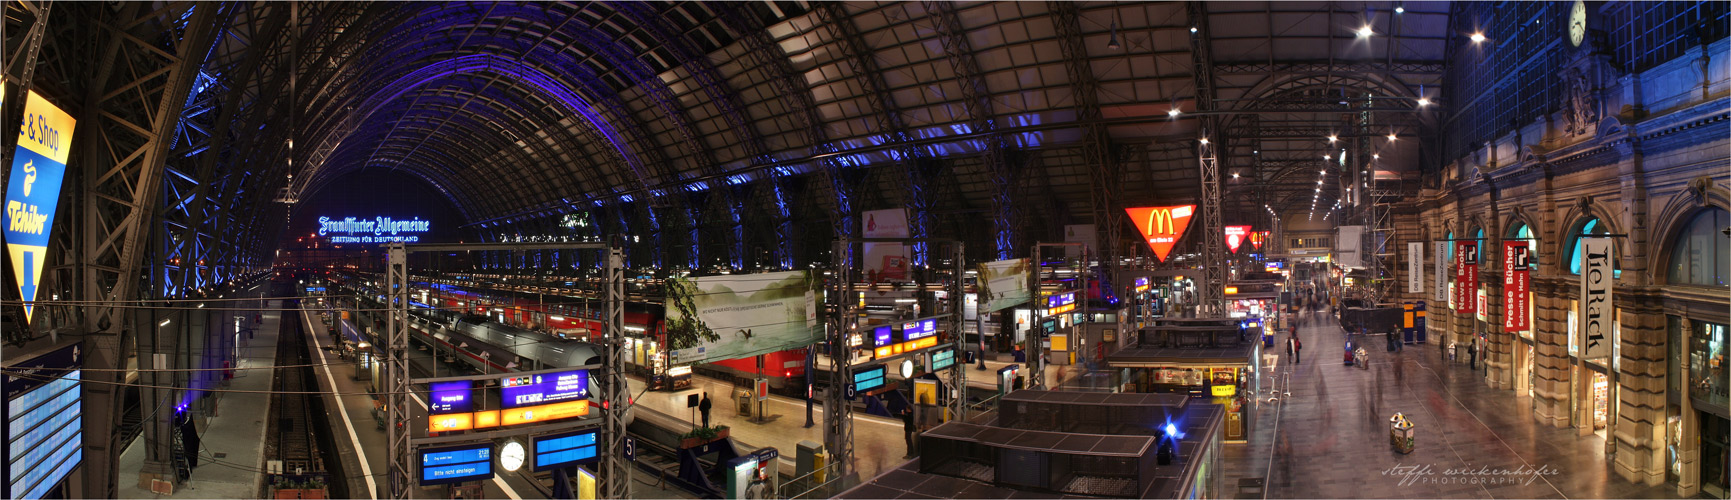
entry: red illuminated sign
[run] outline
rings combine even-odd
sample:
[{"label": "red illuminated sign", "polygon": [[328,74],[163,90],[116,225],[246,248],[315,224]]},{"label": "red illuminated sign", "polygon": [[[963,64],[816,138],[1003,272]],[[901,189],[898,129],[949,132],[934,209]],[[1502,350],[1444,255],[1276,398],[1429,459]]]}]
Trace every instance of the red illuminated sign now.
[{"label": "red illuminated sign", "polygon": [[1250,233],[1249,238],[1254,250],[1259,250],[1263,243],[1269,236],[1270,231],[1262,231],[1260,232],[1254,232]]},{"label": "red illuminated sign", "polygon": [[1456,286],[1459,297],[1457,301],[1457,312],[1465,314],[1471,314],[1476,312],[1478,281],[1478,246],[1476,241],[1456,241],[1456,253],[1457,273]]},{"label": "red illuminated sign", "polygon": [[1529,320],[1529,309],[1531,305],[1528,300],[1530,287],[1530,261],[1527,241],[1506,241],[1504,245],[1504,326],[1506,332],[1518,332],[1530,329]]},{"label": "red illuminated sign", "polygon": [[1250,234],[1251,226],[1243,225],[1238,226],[1226,226],[1224,227],[1226,241],[1229,251],[1235,253],[1245,240]]},{"label": "red illuminated sign", "polygon": [[1186,229],[1194,212],[1195,205],[1130,208],[1126,209],[1130,219],[1136,224],[1142,237],[1160,260],[1164,261],[1171,250]]}]

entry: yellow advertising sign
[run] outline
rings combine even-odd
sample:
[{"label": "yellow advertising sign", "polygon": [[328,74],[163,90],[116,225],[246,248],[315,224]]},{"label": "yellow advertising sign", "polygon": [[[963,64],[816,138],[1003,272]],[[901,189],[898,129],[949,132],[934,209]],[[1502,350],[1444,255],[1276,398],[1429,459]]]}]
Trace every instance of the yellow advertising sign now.
[{"label": "yellow advertising sign", "polygon": [[4,207],[6,211],[3,234],[24,305],[26,321],[31,321],[41,274],[46,262],[54,215],[58,203],[76,121],[34,91],[27,94],[26,106],[10,172]]}]

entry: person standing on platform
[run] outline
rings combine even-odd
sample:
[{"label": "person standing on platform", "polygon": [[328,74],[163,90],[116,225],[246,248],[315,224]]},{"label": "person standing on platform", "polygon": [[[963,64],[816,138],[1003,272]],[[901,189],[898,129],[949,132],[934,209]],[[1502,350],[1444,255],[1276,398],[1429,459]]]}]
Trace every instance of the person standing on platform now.
[{"label": "person standing on platform", "polygon": [[701,417],[703,428],[709,428],[710,424],[710,415],[712,407],[712,402],[707,392],[704,392],[698,406]]},{"label": "person standing on platform", "polygon": [[1296,334],[1288,337],[1287,344],[1287,348],[1289,355],[1292,357],[1294,365],[1300,363],[1301,355],[1301,344]]},{"label": "person standing on platform", "polygon": [[916,437],[917,431],[912,405],[907,406],[909,407],[904,407],[900,415],[904,423],[904,433],[907,449],[906,454],[904,458],[911,458],[916,455],[917,447]]}]

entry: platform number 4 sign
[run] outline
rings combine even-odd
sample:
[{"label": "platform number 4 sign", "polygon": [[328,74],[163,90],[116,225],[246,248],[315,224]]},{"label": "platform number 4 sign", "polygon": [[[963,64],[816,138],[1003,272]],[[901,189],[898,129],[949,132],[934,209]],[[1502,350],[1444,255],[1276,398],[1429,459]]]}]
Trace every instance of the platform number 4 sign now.
[{"label": "platform number 4 sign", "polygon": [[624,457],[629,461],[635,462],[637,444],[635,438],[627,437],[624,440],[623,453],[624,451]]}]

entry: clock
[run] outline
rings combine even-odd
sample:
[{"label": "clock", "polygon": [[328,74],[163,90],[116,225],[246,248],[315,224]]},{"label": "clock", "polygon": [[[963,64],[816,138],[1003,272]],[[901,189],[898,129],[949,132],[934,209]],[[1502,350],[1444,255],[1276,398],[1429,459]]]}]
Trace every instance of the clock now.
[{"label": "clock", "polygon": [[504,470],[514,472],[521,468],[526,458],[526,453],[522,444],[517,441],[513,440],[505,443],[498,454],[500,465]]},{"label": "clock", "polygon": [[1569,16],[1568,27],[1569,40],[1573,46],[1579,47],[1583,41],[1587,26],[1587,9],[1583,0],[1575,0]]},{"label": "clock", "polygon": [[914,372],[914,364],[912,360],[904,359],[900,365],[900,374],[904,379],[913,377]]}]

